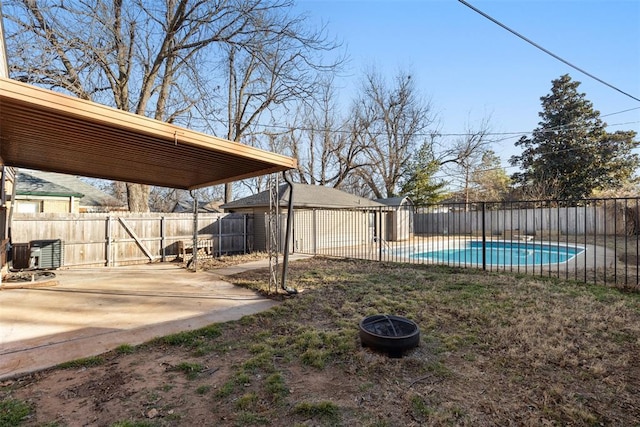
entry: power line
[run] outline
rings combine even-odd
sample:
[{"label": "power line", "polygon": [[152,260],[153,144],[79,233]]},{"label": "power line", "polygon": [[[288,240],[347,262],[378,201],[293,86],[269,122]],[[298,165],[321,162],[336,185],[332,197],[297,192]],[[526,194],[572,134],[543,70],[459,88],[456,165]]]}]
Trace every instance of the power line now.
[{"label": "power line", "polygon": [[537,48],[556,59],[599,82],[631,98],[636,101],[640,102],[640,99],[616,87],[575,65],[548,50],[519,33],[497,20],[473,6],[464,0],[457,0],[474,11],[498,25],[521,39]]},{"label": "power line", "polygon": [[599,117],[605,117],[620,114],[640,109],[640,107],[636,107],[632,108],[616,112],[612,113],[604,114],[606,115],[602,115]]},{"label": "power line", "polygon": [[[324,132],[338,134],[342,133],[347,134],[352,131],[344,128],[343,124],[336,129],[326,129],[316,128],[312,126],[307,127],[299,126],[292,128],[292,126],[260,123],[255,123],[254,126],[263,128],[280,130],[283,134],[292,131]],[[491,132],[484,134],[488,136],[500,136],[505,137],[492,142],[499,142],[521,136],[532,134],[534,131],[509,131],[507,132]],[[468,136],[472,136],[476,134],[472,132],[434,132],[424,133],[416,133],[415,136],[461,137]],[[612,116],[638,110],[640,110],[640,107],[634,107],[601,115],[599,115],[600,118]],[[211,130],[210,120],[202,116],[193,116],[189,117],[189,121],[206,123]],[[560,125],[556,127],[545,129],[545,132],[563,129],[564,128],[569,129],[573,125],[569,123],[564,125]],[[631,121],[633,122],[606,124],[609,127],[640,123],[640,121]],[[376,135],[382,135],[382,133],[373,133]],[[221,124],[226,125],[225,123],[220,122]]]},{"label": "power line", "polygon": [[[265,133],[269,129],[279,130],[282,134],[294,131],[301,131],[340,134],[350,134],[352,130],[339,128],[335,129],[328,129],[318,128],[311,126],[297,126],[293,127],[284,125],[266,124],[257,123],[253,126],[265,128]],[[430,136],[443,137],[463,137],[476,135],[479,132],[440,132],[435,131],[431,132],[423,132],[412,134],[418,137]],[[488,132],[483,135],[504,137],[493,142],[497,142],[531,134],[535,131]],[[543,133],[551,132],[564,129],[567,130],[580,128],[583,125],[575,125],[571,123],[556,126],[555,127],[542,129]],[[636,124],[640,123],[640,121],[626,122],[607,124],[607,127],[611,127]],[[599,116],[605,117],[640,109],[640,107],[638,107]],[[207,120],[202,117],[192,117],[191,120],[206,122]],[[370,132],[370,134],[378,136],[386,134],[383,132]]]},{"label": "power line", "polygon": [[[325,129],[310,127],[297,127],[294,129],[284,126],[276,125],[256,125],[271,128],[281,129],[289,131],[293,130],[298,131],[309,131],[335,133],[350,133],[350,130],[332,129]],[[512,131],[510,132],[489,132],[482,134],[488,136],[501,136],[505,138],[493,142],[497,142],[521,136],[532,134],[535,131]],[[477,133],[471,132],[446,133],[440,132],[429,132],[427,133],[415,133],[414,136],[426,136],[449,137],[461,137],[478,135]],[[583,126],[570,123],[567,124],[556,126],[556,127],[541,129],[542,133],[547,133],[559,130],[565,130],[578,129]],[[638,124],[640,121],[633,121],[630,122],[607,124],[607,127],[612,127],[625,125]],[[377,135],[384,135],[384,132],[370,132],[370,134]]]},{"label": "power line", "polygon": [[[474,172],[487,172],[501,170],[515,169],[519,169],[521,167],[517,165],[512,165],[502,166],[503,165],[484,169],[478,169]],[[540,153],[541,155],[558,154],[581,150],[584,148],[582,147],[569,147],[567,148],[559,149],[557,150]],[[439,171],[434,174],[434,178],[441,179],[449,178],[460,179],[465,177],[465,172],[455,173],[448,173],[442,176],[437,176],[440,171]]]}]

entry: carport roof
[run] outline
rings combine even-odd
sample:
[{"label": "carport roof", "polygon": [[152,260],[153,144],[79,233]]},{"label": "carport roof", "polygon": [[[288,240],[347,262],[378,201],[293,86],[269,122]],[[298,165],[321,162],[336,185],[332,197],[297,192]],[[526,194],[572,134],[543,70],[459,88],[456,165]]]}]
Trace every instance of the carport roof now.
[{"label": "carport roof", "polygon": [[10,166],[183,189],[193,189],[295,168],[295,159],[130,113],[4,78],[0,78],[0,164]]}]

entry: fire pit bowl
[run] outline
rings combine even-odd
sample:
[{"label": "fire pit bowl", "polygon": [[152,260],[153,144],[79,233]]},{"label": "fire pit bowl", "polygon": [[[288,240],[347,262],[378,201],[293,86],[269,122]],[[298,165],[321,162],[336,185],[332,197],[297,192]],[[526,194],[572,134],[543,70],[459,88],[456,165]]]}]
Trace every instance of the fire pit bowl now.
[{"label": "fire pit bowl", "polygon": [[363,318],[359,325],[360,332],[359,333],[362,346],[385,352],[391,357],[401,357],[404,351],[419,345],[420,337],[420,333],[418,325],[414,322],[404,317],[392,315],[374,315]]}]

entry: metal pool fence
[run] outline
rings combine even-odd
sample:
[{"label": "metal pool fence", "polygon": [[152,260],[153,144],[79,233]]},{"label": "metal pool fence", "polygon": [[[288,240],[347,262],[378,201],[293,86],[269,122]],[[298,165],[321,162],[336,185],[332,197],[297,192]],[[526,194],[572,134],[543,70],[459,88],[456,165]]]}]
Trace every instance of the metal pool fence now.
[{"label": "metal pool fence", "polygon": [[[506,202],[452,203],[424,206],[405,205],[355,209],[298,209],[294,212],[293,242],[294,252],[351,258],[360,258],[391,262],[429,263],[540,275],[597,284],[605,284],[627,289],[640,289],[639,249],[640,219],[640,198],[622,198],[618,199],[592,199],[575,202],[563,201],[528,201]],[[491,242],[500,242],[510,250],[519,249],[554,250],[568,247],[580,253],[563,262],[552,262],[546,257],[535,263],[512,260],[501,265],[493,263],[488,257],[488,246],[495,246]],[[473,245],[483,248],[478,259],[473,260],[458,256],[456,252]],[[430,256],[433,251],[441,255],[439,261]]]}]

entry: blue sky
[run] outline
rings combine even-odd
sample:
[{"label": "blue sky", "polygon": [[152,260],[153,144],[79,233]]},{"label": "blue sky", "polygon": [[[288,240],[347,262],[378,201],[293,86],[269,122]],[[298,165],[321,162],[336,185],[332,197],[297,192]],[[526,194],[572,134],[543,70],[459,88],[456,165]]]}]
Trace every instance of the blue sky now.
[{"label": "blue sky", "polygon": [[[603,116],[629,109],[635,110],[602,118],[610,125],[608,130],[636,130],[640,135],[640,103],[584,75],[515,36],[456,0],[298,0],[297,9],[307,13],[311,23],[326,23],[331,34],[343,42],[350,57],[349,75],[340,80],[345,104],[354,92],[365,69],[372,65],[389,77],[400,69],[410,71],[422,95],[430,99],[439,119],[442,133],[459,133],[489,116],[492,132],[531,132],[538,124],[541,107],[539,98],[549,93],[552,80],[566,73],[582,83],[580,89]],[[509,0],[467,0],[470,4],[557,55],[603,80],[640,99],[640,0],[543,0],[531,1]],[[520,152],[513,146],[514,138],[495,144],[494,149],[501,157],[505,166],[510,156]]]}]

